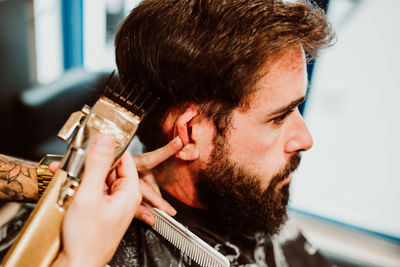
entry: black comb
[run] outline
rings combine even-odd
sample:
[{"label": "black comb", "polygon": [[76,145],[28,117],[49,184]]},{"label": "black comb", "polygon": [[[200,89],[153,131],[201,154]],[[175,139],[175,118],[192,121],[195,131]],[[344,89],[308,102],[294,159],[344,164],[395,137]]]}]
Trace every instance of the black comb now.
[{"label": "black comb", "polygon": [[160,97],[153,92],[147,92],[142,88],[138,89],[133,83],[128,81],[126,84],[122,85],[121,80],[118,76],[114,75],[115,73],[115,69],[108,78],[104,89],[102,95],[106,97],[138,116],[142,120],[146,114],[147,114],[154,108],[155,104],[159,101]]}]

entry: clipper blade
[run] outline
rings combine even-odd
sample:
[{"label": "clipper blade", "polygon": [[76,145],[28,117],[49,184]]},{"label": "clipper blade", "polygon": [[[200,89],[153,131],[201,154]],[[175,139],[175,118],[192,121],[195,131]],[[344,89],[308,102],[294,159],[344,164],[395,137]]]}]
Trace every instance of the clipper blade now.
[{"label": "clipper blade", "polygon": [[146,92],[146,90],[142,88],[137,88],[132,81],[128,81],[123,85],[120,78],[115,75],[115,71],[113,71],[109,77],[107,81],[106,85],[102,93],[102,95],[108,98],[133,113],[141,119],[153,108],[160,98],[160,97],[155,95],[154,92]]}]

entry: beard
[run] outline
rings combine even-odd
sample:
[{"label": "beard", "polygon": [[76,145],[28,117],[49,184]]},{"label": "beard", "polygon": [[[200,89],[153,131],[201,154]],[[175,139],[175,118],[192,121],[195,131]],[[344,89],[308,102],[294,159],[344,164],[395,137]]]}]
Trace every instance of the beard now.
[{"label": "beard", "polygon": [[280,227],[287,219],[286,207],[289,199],[289,184],[281,184],[281,182],[291,174],[299,165],[301,158],[299,153],[294,154],[284,168],[273,175],[268,186],[264,191],[262,188],[262,182],[266,178],[259,175],[254,174],[244,167],[230,161],[227,154],[222,138],[216,138],[221,140],[215,142],[214,150],[211,155],[211,159],[205,169],[199,172],[196,187],[201,204],[207,207],[209,211],[218,224],[230,231],[238,231],[244,234],[253,235],[256,233],[263,233],[269,235],[273,235],[279,232]]}]

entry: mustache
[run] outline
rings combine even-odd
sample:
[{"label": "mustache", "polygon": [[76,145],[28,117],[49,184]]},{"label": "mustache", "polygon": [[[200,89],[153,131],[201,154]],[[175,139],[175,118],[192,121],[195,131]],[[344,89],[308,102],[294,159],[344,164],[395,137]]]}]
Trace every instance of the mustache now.
[{"label": "mustache", "polygon": [[277,184],[282,181],[293,172],[297,169],[301,161],[301,156],[299,152],[296,153],[290,157],[289,161],[284,168],[280,171],[278,173],[272,180],[271,186],[273,184]]}]

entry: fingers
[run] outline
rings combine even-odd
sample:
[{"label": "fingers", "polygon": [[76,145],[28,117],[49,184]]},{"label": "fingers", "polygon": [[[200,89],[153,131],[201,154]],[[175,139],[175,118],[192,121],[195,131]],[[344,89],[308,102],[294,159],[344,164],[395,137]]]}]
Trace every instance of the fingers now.
[{"label": "fingers", "polygon": [[128,152],[125,152],[122,156],[120,161],[116,169],[116,175],[117,179],[123,178],[126,177],[132,177],[137,180],[138,179],[138,175],[135,163],[133,160],[133,159]]},{"label": "fingers", "polygon": [[140,176],[141,181],[142,180],[151,186],[158,195],[161,195],[161,193],[158,185],[152,172],[150,171],[143,171]]},{"label": "fingers", "polygon": [[142,205],[140,205],[137,210],[135,215],[135,219],[136,218],[151,226],[153,226],[155,223],[155,217],[153,213],[146,207]]},{"label": "fingers", "polygon": [[115,144],[113,139],[109,136],[103,134],[99,134],[94,141],[89,150],[85,163],[85,170],[82,176],[82,183],[80,187],[82,190],[82,187],[89,187],[94,189],[99,188],[102,192],[104,183],[114,158]]},{"label": "fingers", "polygon": [[115,170],[115,174],[113,178],[114,180],[111,185],[111,195],[123,194],[127,197],[141,200],[141,196],[139,188],[139,181],[138,175],[135,164],[132,158],[128,152],[125,152],[122,156],[120,161]]},{"label": "fingers", "polygon": [[52,161],[48,167],[49,171],[53,173],[54,174],[60,166],[60,162],[54,161],[53,163]]},{"label": "fingers", "polygon": [[131,212],[132,219],[136,211],[142,199],[141,193],[139,189],[139,184],[138,175],[133,159],[128,152],[127,152],[122,155],[121,160],[117,166],[115,170],[115,179],[112,183],[109,197],[113,199],[114,204],[123,206]]},{"label": "fingers", "polygon": [[142,194],[143,199],[145,200],[153,206],[160,209],[164,211],[168,214],[172,216],[176,215],[176,210],[166,201],[162,198],[161,194],[157,193],[152,187],[152,186],[142,180],[140,180],[140,190]]},{"label": "fingers", "polygon": [[151,152],[150,152],[137,156],[133,157],[136,164],[137,169],[140,171],[144,170],[151,169],[167,159],[177,153],[183,146],[181,139],[177,136],[165,146]]},{"label": "fingers", "polygon": [[111,170],[106,180],[106,184],[107,186],[111,186],[113,182],[117,179],[117,172],[115,167],[113,170]]}]

